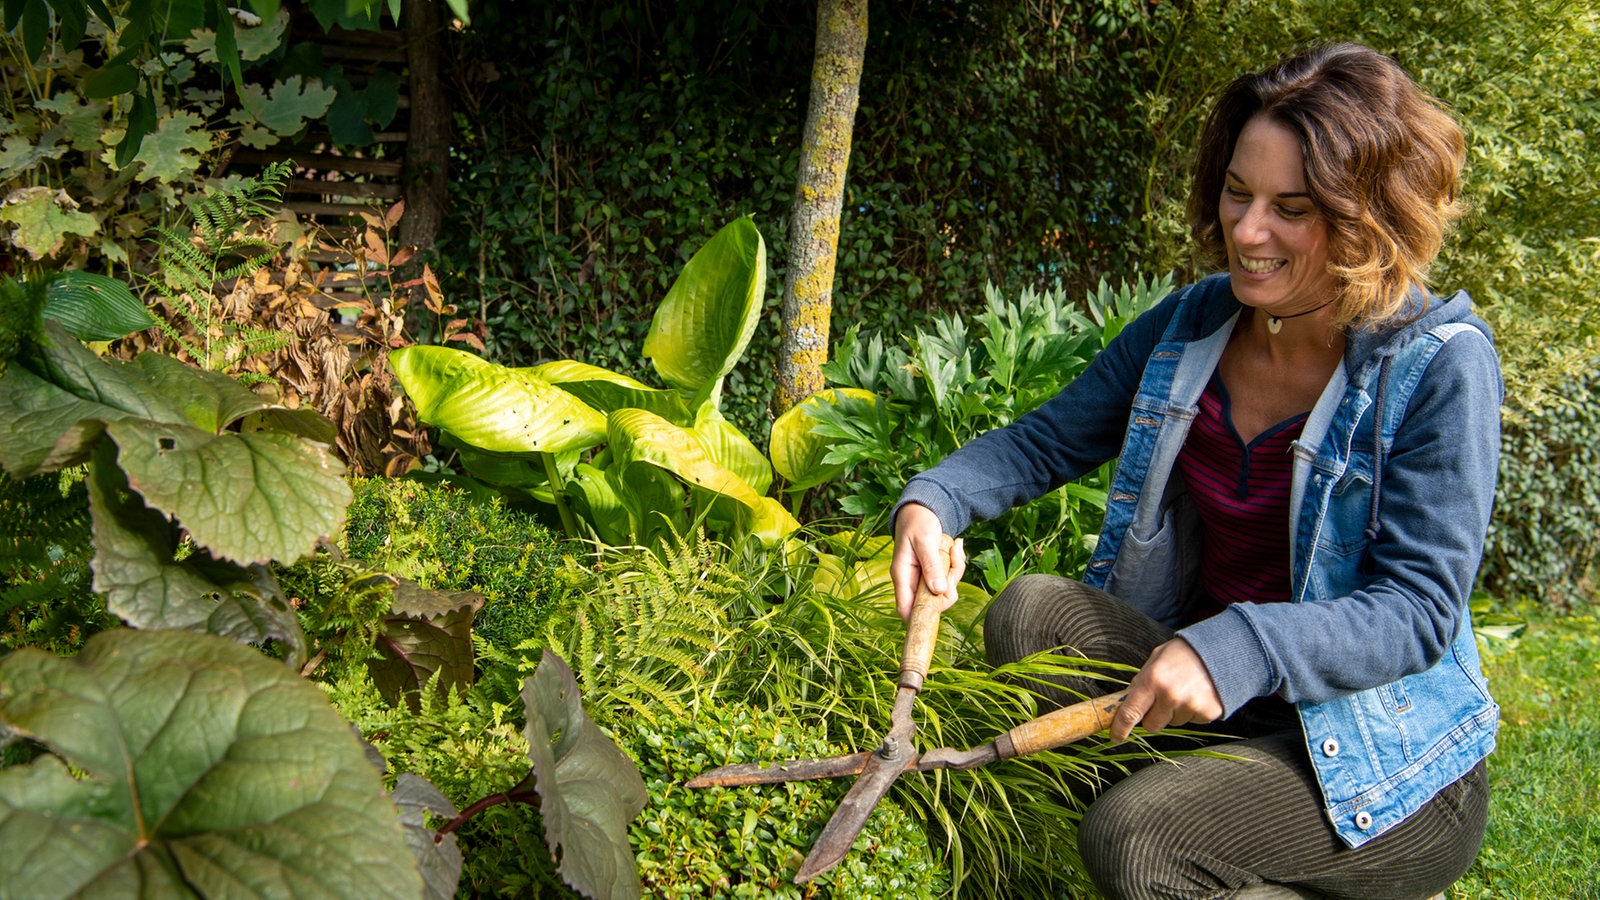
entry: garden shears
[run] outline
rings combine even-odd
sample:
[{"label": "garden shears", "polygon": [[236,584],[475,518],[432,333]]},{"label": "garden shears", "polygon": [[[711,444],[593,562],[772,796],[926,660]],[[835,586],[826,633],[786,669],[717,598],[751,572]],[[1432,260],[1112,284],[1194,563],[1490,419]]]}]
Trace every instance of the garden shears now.
[{"label": "garden shears", "polygon": [[[943,747],[919,754],[914,745],[913,703],[927,676],[941,617],[940,600],[919,582],[909,620],[889,730],[878,749],[831,757],[769,764],[734,764],[708,771],[687,782],[689,788],[779,783],[856,775],[857,779],[827,824],[795,876],[794,883],[805,883],[830,869],[846,856],[873,809],[904,771],[969,770],[1001,760],[1032,754],[1076,741],[1108,728],[1126,692],[1095,698],[1045,714],[1008,731],[987,744],[966,751]],[[951,538],[945,537],[944,552],[949,552]]]}]

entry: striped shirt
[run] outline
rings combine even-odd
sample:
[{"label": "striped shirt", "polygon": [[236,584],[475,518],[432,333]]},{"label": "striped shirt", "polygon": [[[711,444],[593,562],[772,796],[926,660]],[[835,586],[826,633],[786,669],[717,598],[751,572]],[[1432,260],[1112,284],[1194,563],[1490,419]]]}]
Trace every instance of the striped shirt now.
[{"label": "striped shirt", "polygon": [[1274,425],[1246,444],[1234,428],[1228,394],[1219,376],[1214,375],[1200,398],[1198,413],[1176,463],[1200,518],[1203,533],[1199,581],[1205,598],[1197,618],[1206,618],[1237,602],[1286,602],[1290,593],[1289,502],[1293,462],[1291,446],[1301,433],[1308,414],[1303,413]]}]

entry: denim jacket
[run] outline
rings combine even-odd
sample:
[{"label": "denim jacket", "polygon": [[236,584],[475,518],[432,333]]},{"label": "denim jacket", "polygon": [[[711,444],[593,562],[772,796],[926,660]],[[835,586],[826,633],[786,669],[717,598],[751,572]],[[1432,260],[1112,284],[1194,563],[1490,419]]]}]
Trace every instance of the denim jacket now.
[{"label": "denim jacket", "polygon": [[1467,602],[1482,554],[1497,474],[1502,383],[1487,326],[1474,316],[1464,292],[1444,300],[1413,291],[1404,325],[1348,333],[1345,354],[1296,441],[1291,500],[1291,603],[1237,604],[1204,621],[1191,621],[1199,538],[1196,517],[1179,478],[1170,477],[1198,403],[1241,310],[1224,273],[1182,289],[1130,325],[1061,394],[1010,426],[984,435],[909,482],[901,499],[930,507],[951,535],[1050,490],[1113,457],[1118,460],[1100,538],[1084,578],[1177,629],[1205,661],[1228,716],[1253,697],[1277,693],[1296,705],[1331,823],[1345,844],[1356,847],[1398,823],[1489,754],[1499,716],[1480,669]]}]

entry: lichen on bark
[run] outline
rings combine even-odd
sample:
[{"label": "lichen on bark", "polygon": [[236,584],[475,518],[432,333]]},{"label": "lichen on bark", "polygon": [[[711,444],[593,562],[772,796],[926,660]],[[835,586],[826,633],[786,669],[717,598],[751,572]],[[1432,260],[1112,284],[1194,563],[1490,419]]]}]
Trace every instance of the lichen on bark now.
[{"label": "lichen on bark", "polygon": [[783,329],[778,365],[775,411],[780,414],[823,386],[821,365],[827,360],[832,293],[843,196],[867,32],[867,0],[819,0],[817,38],[810,97],[795,197],[789,225],[789,256],[783,299]]}]

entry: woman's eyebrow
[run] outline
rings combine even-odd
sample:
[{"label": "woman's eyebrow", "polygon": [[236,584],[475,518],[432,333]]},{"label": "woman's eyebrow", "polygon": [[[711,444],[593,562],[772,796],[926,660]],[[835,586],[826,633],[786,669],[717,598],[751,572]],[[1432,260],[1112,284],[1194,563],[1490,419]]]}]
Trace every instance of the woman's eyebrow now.
[{"label": "woman's eyebrow", "polygon": [[[1310,199],[1309,192],[1286,192],[1275,195],[1281,199]],[[1231,169],[1227,169],[1225,173],[1227,177],[1242,186],[1245,185],[1245,181],[1241,178]]]}]

